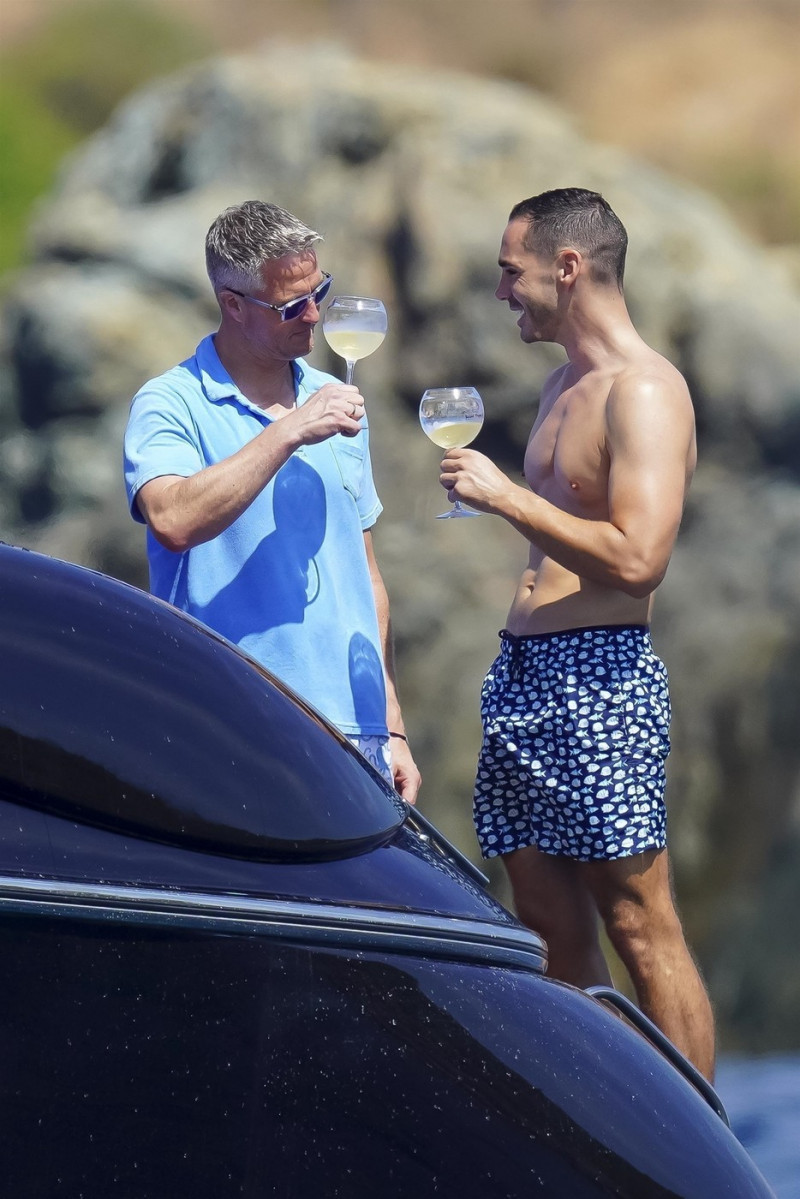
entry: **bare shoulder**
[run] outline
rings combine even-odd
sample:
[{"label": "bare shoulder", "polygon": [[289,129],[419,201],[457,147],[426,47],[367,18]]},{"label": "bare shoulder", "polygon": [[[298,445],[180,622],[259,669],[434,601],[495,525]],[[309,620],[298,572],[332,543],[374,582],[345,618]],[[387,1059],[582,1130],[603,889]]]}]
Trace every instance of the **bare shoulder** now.
[{"label": "bare shoulder", "polygon": [[660,463],[665,470],[671,462],[675,468],[684,470],[687,487],[696,465],[697,455],[694,409],[687,384],[681,373],[665,357],[649,350],[630,363],[615,377],[609,392],[606,407],[606,447],[616,462]]},{"label": "bare shoulder", "polygon": [[655,418],[660,412],[671,420],[694,425],[694,411],[687,383],[679,370],[663,356],[647,347],[645,352],[631,361],[615,376],[608,395],[608,420],[624,419],[637,413]]}]

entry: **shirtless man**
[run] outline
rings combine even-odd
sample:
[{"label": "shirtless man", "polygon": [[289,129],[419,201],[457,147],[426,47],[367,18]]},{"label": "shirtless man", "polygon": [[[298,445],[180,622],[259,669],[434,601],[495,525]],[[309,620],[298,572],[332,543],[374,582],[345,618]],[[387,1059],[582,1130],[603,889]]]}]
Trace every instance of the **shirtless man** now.
[{"label": "shirtless man", "polygon": [[709,1079],[714,1073],[713,1017],[705,989],[686,945],[672,897],[665,836],[664,766],[669,747],[669,701],[665,671],[649,640],[653,593],[666,572],[696,460],[693,408],[685,381],[676,369],[641,340],[628,314],[621,287],[628,236],[602,196],[582,189],[560,189],[523,201],[510,214],[499,257],[501,279],[495,295],[517,314],[522,342],[562,344],[569,360],[547,378],[525,456],[526,487],[511,482],[485,455],[459,448],[445,454],[439,479],[450,497],[507,520],[529,543],[530,551],[482,696],[483,739],[475,791],[475,823],[484,857],[502,855],[520,919],[546,937],[552,975],[582,988],[611,981],[598,938],[598,914],[633,983],[641,1008]]}]

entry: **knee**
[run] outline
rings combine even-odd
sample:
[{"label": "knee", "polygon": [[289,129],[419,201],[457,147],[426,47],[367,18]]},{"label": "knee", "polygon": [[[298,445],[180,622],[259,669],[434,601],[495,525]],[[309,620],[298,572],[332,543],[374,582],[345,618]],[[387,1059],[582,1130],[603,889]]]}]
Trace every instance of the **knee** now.
[{"label": "knee", "polygon": [[637,899],[621,899],[599,909],[609,940],[622,960],[627,962],[631,956],[639,957],[651,950],[662,947],[674,937],[682,937],[679,920],[672,906],[654,905],[648,904]]},{"label": "knee", "polygon": [[512,889],[514,910],[520,921],[528,927],[544,936],[553,922],[547,906],[528,894],[519,893],[516,889]]}]

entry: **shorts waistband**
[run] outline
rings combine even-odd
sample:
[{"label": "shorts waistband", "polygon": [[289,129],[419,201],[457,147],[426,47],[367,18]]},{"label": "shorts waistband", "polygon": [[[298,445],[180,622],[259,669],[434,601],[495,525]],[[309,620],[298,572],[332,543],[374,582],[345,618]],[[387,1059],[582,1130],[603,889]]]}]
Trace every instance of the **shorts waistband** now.
[{"label": "shorts waistband", "polygon": [[538,644],[563,638],[586,634],[612,634],[625,631],[646,634],[650,633],[650,624],[618,624],[618,625],[584,626],[559,630],[547,633],[524,635],[511,634],[507,629],[501,629],[498,634],[501,640],[507,641],[512,645]]}]

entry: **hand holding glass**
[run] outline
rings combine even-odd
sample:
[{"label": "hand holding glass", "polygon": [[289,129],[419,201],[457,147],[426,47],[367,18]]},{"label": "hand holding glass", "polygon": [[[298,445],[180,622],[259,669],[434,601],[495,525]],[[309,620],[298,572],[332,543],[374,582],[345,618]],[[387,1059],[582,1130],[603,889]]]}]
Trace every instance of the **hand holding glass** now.
[{"label": "hand holding glass", "polygon": [[323,320],[323,333],[330,347],[347,362],[345,383],[351,384],[355,362],[374,352],[383,342],[387,329],[387,314],[383,304],[379,299],[347,296],[338,296],[333,298],[326,310]]},{"label": "hand holding glass", "polygon": [[[465,447],[476,437],[483,424],[484,410],[480,393],[473,387],[430,388],[424,392],[420,405],[419,417],[422,428],[431,441],[445,449]],[[478,516],[483,514],[463,507],[457,499],[450,510],[438,515],[437,519]]]}]

